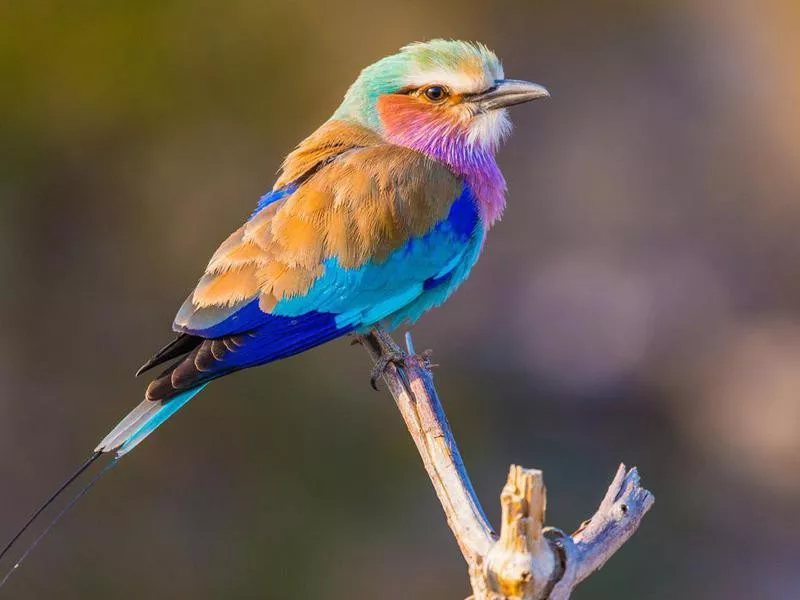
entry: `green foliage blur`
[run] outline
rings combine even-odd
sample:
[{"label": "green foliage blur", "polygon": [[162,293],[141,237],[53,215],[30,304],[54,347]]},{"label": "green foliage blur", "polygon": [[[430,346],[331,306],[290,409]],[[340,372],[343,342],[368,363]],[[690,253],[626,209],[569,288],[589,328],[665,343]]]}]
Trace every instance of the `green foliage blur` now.
[{"label": "green foliage blur", "polygon": [[[510,186],[507,216],[492,232],[475,274],[446,306],[429,314],[414,329],[417,348],[434,348],[438,386],[480,497],[495,524],[508,463],[543,468],[549,488],[549,523],[569,531],[594,510],[620,460],[637,464],[658,501],[637,536],[574,596],[582,600],[626,597],[651,600],[800,598],[800,521],[800,193],[800,7],[795,0],[586,1],[500,0],[496,2],[177,0],[126,2],[30,0],[0,3],[0,538],[6,537],[141,396],[146,382],[132,378],[135,369],[170,337],[170,321],[218,243],[240,224],[272,182],[283,155],[328,117],[361,67],[411,41],[443,37],[483,40],[504,59],[507,76],[545,83],[553,99],[514,109],[515,134],[499,157]],[[340,341],[291,360],[232,376],[211,386],[110,474],[58,528],[3,591],[9,599],[133,599],[465,598],[469,590],[464,565],[400,418],[387,395],[371,392],[364,350]]]}]

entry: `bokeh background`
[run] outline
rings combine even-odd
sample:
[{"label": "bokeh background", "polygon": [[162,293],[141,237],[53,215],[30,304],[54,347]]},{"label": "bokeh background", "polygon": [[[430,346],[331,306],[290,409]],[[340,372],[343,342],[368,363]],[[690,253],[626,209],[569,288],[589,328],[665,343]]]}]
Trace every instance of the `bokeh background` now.
[{"label": "bokeh background", "polygon": [[[797,599],[800,595],[800,6],[795,0],[419,1],[268,2],[264,1],[62,2],[0,2],[0,537],[5,537],[141,396],[145,383],[131,374],[169,336],[172,317],[215,248],[270,187],[283,154],[330,115],[360,68],[410,41],[442,36],[482,40],[500,53],[509,75],[547,84],[554,98],[514,110],[516,133],[499,158],[510,185],[507,216],[493,231],[476,272],[446,307],[429,314],[415,328],[416,345],[435,349],[438,385],[479,495],[496,524],[499,494],[510,462],[544,469],[549,491],[549,523],[570,530],[593,511],[619,461],[638,464],[658,501],[637,536],[574,596],[579,599]],[[388,396],[370,391],[364,351],[341,341],[282,363],[236,375],[212,386],[104,480],[3,590],[10,599],[308,598],[459,599],[469,593],[464,565],[397,411]]]}]

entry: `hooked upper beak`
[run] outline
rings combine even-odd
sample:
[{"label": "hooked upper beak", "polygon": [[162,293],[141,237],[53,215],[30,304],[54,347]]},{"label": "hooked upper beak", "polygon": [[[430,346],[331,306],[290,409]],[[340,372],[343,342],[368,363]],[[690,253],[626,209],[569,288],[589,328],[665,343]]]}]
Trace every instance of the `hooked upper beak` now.
[{"label": "hooked upper beak", "polygon": [[546,88],[538,84],[520,80],[498,80],[493,87],[486,91],[470,96],[469,101],[475,104],[482,112],[511,106],[550,96]]}]

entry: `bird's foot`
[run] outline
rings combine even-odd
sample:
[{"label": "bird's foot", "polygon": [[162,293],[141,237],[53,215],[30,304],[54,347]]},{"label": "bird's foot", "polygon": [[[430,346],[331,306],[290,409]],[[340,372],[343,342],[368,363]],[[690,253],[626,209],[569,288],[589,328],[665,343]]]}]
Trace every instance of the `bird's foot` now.
[{"label": "bird's foot", "polygon": [[389,364],[393,364],[399,367],[403,367],[408,356],[406,353],[398,349],[392,349],[385,352],[375,363],[370,373],[370,385],[375,391],[379,391],[377,380],[383,376]]},{"label": "bird's foot", "polygon": [[398,346],[387,332],[379,327],[375,327],[369,335],[355,334],[351,344],[360,344],[371,348],[373,355],[379,355],[370,373],[370,384],[373,389],[378,390],[377,380],[385,374],[388,365],[393,364],[399,368],[407,367],[412,363],[428,370],[438,365],[432,363],[431,358],[432,350],[426,350],[421,353],[416,353],[409,333],[406,334],[406,343],[408,351],[404,351]]},{"label": "bird's foot", "polygon": [[432,369],[439,366],[439,364],[432,361],[433,349],[427,349],[415,356],[420,360],[422,365],[425,369],[430,371]]}]

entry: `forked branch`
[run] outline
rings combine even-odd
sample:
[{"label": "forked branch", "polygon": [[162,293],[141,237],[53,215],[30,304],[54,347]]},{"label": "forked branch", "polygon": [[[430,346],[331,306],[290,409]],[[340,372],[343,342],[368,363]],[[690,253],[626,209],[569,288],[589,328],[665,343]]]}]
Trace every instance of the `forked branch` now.
[{"label": "forked branch", "polygon": [[654,502],[652,494],[641,487],[637,471],[621,465],[596,513],[571,536],[555,528],[544,528],[546,492],[541,471],[512,466],[501,496],[502,519],[500,536],[496,535],[484,513],[473,489],[434,386],[427,358],[415,354],[410,335],[406,336],[407,352],[403,352],[384,331],[379,329],[359,338],[375,364],[380,368],[383,380],[394,398],[418,451],[468,566],[474,600],[567,600],[573,588],[599,568],[631,537]]}]

